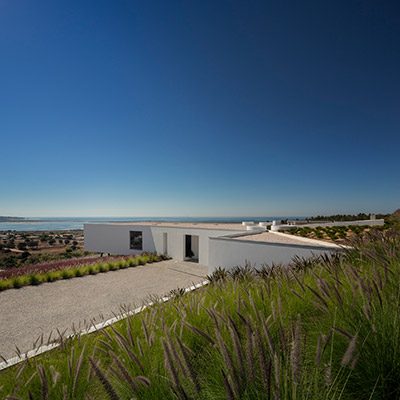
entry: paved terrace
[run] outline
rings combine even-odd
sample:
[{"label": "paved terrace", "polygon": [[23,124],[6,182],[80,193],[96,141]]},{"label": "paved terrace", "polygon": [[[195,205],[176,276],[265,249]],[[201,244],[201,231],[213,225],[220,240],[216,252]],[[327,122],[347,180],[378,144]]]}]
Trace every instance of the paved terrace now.
[{"label": "paved terrace", "polygon": [[86,327],[84,321],[91,321],[94,317],[96,324],[105,321],[114,316],[113,312],[118,314],[122,305],[130,309],[138,307],[148,300],[150,295],[164,296],[171,290],[178,288],[185,288],[204,281],[204,277],[207,273],[207,267],[194,263],[169,260],[157,263],[83,277],[9,290],[0,293],[0,355],[7,359],[15,356],[15,345],[24,353],[41,344],[33,345],[34,341],[43,333],[45,344],[49,335],[53,331],[53,338],[57,337],[56,328],[62,333],[65,329],[67,335],[72,333],[72,324],[78,330],[82,330]]}]

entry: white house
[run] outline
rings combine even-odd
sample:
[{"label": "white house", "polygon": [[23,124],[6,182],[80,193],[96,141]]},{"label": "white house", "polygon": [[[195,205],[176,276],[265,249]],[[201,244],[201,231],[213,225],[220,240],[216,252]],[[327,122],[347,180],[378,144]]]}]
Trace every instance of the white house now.
[{"label": "white house", "polygon": [[249,263],[256,266],[275,263],[287,263],[295,256],[304,257],[339,250],[340,246],[322,241],[291,236],[283,233],[271,232],[266,230],[266,223],[255,224],[251,222],[244,222],[240,224],[212,223],[156,222],[142,222],[140,223],[92,223],[84,225],[85,250],[91,251],[122,255],[139,254],[143,252],[155,252],[167,255],[178,260],[188,260],[207,266],[210,274],[218,267],[230,269],[238,265]]}]

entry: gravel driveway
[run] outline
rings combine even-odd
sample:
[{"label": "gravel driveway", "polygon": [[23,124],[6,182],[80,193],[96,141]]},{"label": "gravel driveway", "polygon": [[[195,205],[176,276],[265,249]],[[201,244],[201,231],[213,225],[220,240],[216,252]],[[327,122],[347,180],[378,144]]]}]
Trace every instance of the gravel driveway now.
[{"label": "gravel driveway", "polygon": [[45,342],[52,331],[53,337],[57,337],[56,328],[62,333],[65,329],[67,334],[72,333],[73,324],[77,330],[83,329],[86,321],[94,320],[98,323],[112,318],[114,313],[118,314],[122,305],[131,309],[140,306],[152,295],[161,296],[176,288],[185,288],[203,281],[207,273],[207,267],[194,263],[170,260],[157,263],[83,277],[15,289],[11,289],[0,293],[0,355],[7,359],[16,355],[15,346],[23,353],[33,349],[35,340],[43,334]]}]

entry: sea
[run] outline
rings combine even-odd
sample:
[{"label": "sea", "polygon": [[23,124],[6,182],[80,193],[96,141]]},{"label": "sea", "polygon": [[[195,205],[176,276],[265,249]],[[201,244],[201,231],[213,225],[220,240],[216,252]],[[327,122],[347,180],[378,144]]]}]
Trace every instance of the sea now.
[{"label": "sea", "polygon": [[22,219],[17,222],[0,222],[0,231],[52,231],[79,230],[83,229],[83,223],[90,223],[119,222],[134,222],[153,221],[176,222],[192,222],[215,223],[240,223],[243,221],[252,221],[257,222],[287,219],[304,219],[308,217],[279,216],[271,217],[266,216],[258,217],[246,217],[237,217],[117,217],[86,217],[32,218],[26,218]]}]

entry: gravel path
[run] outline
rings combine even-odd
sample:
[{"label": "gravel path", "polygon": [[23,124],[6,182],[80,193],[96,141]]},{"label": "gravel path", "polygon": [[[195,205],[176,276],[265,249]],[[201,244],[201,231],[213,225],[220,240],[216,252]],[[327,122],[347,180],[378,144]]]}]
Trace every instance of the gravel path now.
[{"label": "gravel path", "polygon": [[98,323],[109,319],[120,312],[121,305],[130,309],[140,306],[149,299],[150,294],[161,296],[176,288],[185,288],[203,281],[207,271],[207,267],[193,263],[170,260],[137,267],[55,282],[9,290],[0,293],[0,355],[7,359],[16,355],[15,346],[23,353],[33,349],[35,340],[43,334],[45,343],[51,331],[56,338],[56,328],[62,331],[66,330],[66,334],[72,333],[73,323],[77,330],[83,329],[86,321],[93,319]]}]

